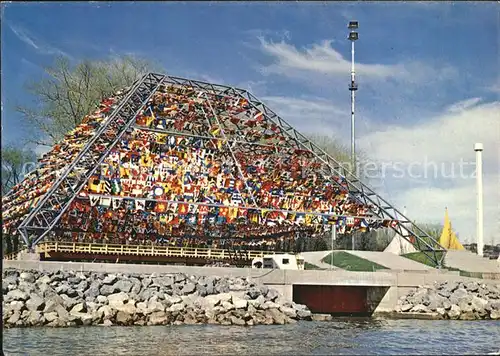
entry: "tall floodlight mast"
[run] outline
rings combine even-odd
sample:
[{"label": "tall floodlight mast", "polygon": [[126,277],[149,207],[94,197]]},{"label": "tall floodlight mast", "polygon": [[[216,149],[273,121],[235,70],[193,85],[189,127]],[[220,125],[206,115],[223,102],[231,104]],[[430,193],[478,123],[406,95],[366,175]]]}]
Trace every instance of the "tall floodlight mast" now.
[{"label": "tall floodlight mast", "polygon": [[351,42],[351,80],[349,86],[349,90],[351,94],[351,159],[352,171],[357,175],[358,173],[356,165],[355,140],[355,91],[358,91],[358,86],[355,80],[355,62],[354,58],[355,52],[355,41],[358,40],[358,32],[356,31],[358,28],[358,21],[350,21],[348,27],[350,31],[348,38]]},{"label": "tall floodlight mast", "polygon": [[[348,38],[351,42],[351,80],[349,86],[349,90],[351,94],[351,169],[357,177],[358,174],[355,149],[355,92],[358,88],[357,84],[355,80],[355,62],[354,58],[355,50],[355,41],[358,40],[358,32],[356,31],[358,28],[358,21],[350,21],[348,27],[350,31]],[[351,237],[352,241],[352,245],[351,247],[353,251],[355,248],[354,233]]]},{"label": "tall floodlight mast", "polygon": [[483,239],[483,178],[482,159],[483,143],[477,143],[473,146],[476,153],[476,184],[477,206],[477,223],[476,227],[477,243],[477,254],[482,257],[483,255],[484,240]]}]

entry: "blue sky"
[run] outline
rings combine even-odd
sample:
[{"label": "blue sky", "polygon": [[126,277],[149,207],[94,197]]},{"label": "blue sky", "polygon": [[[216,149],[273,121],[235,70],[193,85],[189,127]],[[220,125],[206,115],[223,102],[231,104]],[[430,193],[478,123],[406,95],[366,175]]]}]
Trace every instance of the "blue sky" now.
[{"label": "blue sky", "polygon": [[[360,39],[356,44],[356,63],[359,87],[357,102],[357,144],[376,162],[401,162],[406,165],[428,159],[449,164],[463,160],[474,161],[472,146],[476,141],[485,143],[485,190],[491,200],[485,200],[486,241],[491,235],[500,243],[498,143],[500,139],[498,121],[500,84],[499,75],[499,9],[497,3],[428,3],[414,2],[402,3],[318,2],[290,3],[179,3],[139,2],[131,3],[71,3],[4,4],[2,18],[2,143],[19,141],[23,136],[21,120],[14,107],[30,100],[23,88],[25,81],[42,77],[42,67],[51,63],[56,55],[66,55],[75,62],[85,58],[107,58],[123,54],[132,54],[157,61],[169,74],[221,83],[248,89],[301,131],[331,134],[348,145],[350,125],[349,77],[350,63],[350,43],[347,39],[347,22],[354,18],[360,22]],[[410,217],[424,221],[442,221],[444,206],[448,206],[452,220],[462,236],[473,236],[475,217],[474,179],[460,179],[396,177],[389,175],[375,182],[375,188],[400,208],[406,205]]]}]

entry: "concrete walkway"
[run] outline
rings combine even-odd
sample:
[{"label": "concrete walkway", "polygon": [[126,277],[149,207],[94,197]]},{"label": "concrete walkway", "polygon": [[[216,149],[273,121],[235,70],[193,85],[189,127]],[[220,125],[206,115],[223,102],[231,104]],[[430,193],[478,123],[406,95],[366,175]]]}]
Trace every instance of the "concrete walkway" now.
[{"label": "concrete walkway", "polygon": [[459,251],[449,250],[446,254],[445,258],[444,263],[446,267],[456,268],[465,271],[469,272],[490,273],[500,273],[500,265],[497,261],[488,259],[477,255],[469,251]]},{"label": "concrete walkway", "polygon": [[434,270],[434,268],[407,258],[399,256],[390,252],[361,251],[353,250],[355,251],[349,251],[345,251],[346,252],[359,257],[373,262],[392,270],[407,271],[425,271]]},{"label": "concrete walkway", "polygon": [[323,269],[342,270],[341,268],[333,266],[327,263],[321,261],[323,258],[331,253],[331,249],[327,251],[323,251],[305,252],[300,253],[301,256],[304,257],[304,261],[317,266],[318,267]]}]

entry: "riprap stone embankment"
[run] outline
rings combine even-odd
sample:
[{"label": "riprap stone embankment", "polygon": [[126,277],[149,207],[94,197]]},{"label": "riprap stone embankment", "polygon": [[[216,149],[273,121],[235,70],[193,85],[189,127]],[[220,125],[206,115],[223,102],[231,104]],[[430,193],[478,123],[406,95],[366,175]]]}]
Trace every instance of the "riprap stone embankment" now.
[{"label": "riprap stone embankment", "polygon": [[311,320],[312,315],[306,306],[283,300],[277,291],[264,285],[259,285],[248,279],[242,278],[192,276],[184,274],[148,275],[94,273],[86,272],[56,272],[20,271],[11,269],[3,271],[3,321],[5,327],[49,326],[60,327],[83,325],[148,325],[213,324],[250,326],[260,324],[280,324],[293,323],[299,320]]},{"label": "riprap stone embankment", "polygon": [[431,286],[423,286],[413,290],[407,295],[400,298],[396,311],[401,314],[425,314],[432,315],[437,319],[453,319],[468,320],[491,319],[496,320],[500,319],[500,284],[484,283],[480,283],[475,281],[467,282],[451,282],[448,281],[436,283]]}]

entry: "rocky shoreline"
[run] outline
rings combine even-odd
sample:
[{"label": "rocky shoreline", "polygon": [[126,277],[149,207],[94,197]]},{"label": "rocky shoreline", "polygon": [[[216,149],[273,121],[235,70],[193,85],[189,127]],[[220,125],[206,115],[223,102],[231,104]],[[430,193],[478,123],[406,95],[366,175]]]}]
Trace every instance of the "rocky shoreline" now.
[{"label": "rocky shoreline", "polygon": [[62,327],[85,325],[101,325],[105,326],[206,324],[237,325],[245,326],[295,323],[299,320],[325,320],[329,319],[313,315],[306,306],[284,300],[276,290],[263,285],[258,285],[249,279],[241,278],[192,276],[178,273],[161,275],[115,274],[83,272],[55,272],[21,271],[10,269],[3,271],[3,319],[4,327],[26,327],[39,326]]},{"label": "rocky shoreline", "polygon": [[400,298],[395,312],[402,317],[407,316],[431,319],[472,320],[500,320],[500,284],[480,283],[473,281],[465,283],[445,281],[447,282],[437,282],[431,286],[423,286],[413,290],[407,295]]}]

